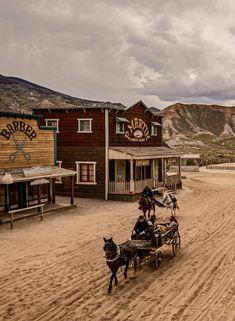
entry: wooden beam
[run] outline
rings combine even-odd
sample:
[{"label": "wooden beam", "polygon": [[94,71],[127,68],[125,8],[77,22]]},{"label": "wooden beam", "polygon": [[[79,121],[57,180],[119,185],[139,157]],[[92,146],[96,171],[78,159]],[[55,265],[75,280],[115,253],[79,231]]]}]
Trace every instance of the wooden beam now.
[{"label": "wooden beam", "polygon": [[74,205],[74,176],[71,176],[70,180],[71,178],[71,205]]}]

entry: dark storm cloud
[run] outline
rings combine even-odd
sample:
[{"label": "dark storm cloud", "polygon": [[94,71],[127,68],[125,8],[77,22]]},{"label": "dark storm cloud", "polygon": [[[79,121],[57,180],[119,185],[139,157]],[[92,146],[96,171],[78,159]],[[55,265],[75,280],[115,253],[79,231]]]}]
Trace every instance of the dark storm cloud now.
[{"label": "dark storm cloud", "polygon": [[117,101],[130,105],[141,98],[147,105],[164,106],[175,101],[190,102],[200,102],[204,101],[224,103],[235,103],[235,66],[234,62],[235,44],[235,5],[232,1],[193,0],[149,1],[111,1],[47,0],[41,1],[17,0],[7,1],[0,0],[0,30],[1,52],[0,73],[17,76],[54,89],[83,98]]}]

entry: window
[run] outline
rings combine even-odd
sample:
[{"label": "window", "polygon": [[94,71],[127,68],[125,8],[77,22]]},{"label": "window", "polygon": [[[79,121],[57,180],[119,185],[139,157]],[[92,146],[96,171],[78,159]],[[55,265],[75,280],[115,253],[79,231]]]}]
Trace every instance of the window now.
[{"label": "window", "polygon": [[122,122],[116,122],[116,133],[124,133],[124,123]]},{"label": "window", "polygon": [[45,119],[46,123],[46,126],[51,127],[56,127],[56,132],[59,133],[59,119]]},{"label": "window", "polygon": [[92,131],[92,119],[78,119],[78,131],[76,132],[91,133]]},{"label": "window", "polygon": [[160,123],[155,121],[151,121],[151,135],[153,136],[157,136],[157,129],[159,125],[161,128],[162,124]]},{"label": "window", "polygon": [[151,127],[151,135],[153,136],[157,136],[157,126],[152,124]]},{"label": "window", "polygon": [[124,131],[124,127],[125,123],[129,123],[129,122],[126,118],[120,117],[116,117],[116,133],[122,133],[123,135]]},{"label": "window", "polygon": [[96,162],[83,162],[77,161],[76,163],[77,179],[76,183],[79,184],[96,184]]}]

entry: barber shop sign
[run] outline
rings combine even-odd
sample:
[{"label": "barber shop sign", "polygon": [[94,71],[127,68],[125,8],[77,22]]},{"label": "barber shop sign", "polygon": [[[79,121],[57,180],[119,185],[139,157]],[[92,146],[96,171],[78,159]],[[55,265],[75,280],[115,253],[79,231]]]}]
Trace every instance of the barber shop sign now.
[{"label": "barber shop sign", "polygon": [[[10,162],[11,161],[15,161],[17,157],[21,154],[22,154],[25,159],[25,160],[29,161],[31,157],[30,154],[26,153],[23,149],[27,142],[27,140],[31,141],[37,137],[37,135],[35,131],[30,124],[28,124],[23,121],[11,121],[13,122],[7,124],[0,134],[2,136],[8,141],[12,140],[14,144],[16,149],[15,152],[11,153],[9,157]],[[20,139],[15,137],[17,132],[21,132],[26,136],[22,139],[24,140],[18,140]]]}]

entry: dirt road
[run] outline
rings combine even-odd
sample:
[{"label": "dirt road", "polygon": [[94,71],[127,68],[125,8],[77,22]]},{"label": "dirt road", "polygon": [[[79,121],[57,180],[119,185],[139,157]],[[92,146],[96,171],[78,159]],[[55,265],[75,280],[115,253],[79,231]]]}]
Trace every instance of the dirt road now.
[{"label": "dirt road", "polygon": [[[182,240],[182,249],[178,256],[172,258],[171,248],[165,247],[161,269],[155,271],[148,261],[140,267],[135,276],[132,268],[128,271],[128,279],[124,280],[122,271],[118,273],[119,285],[114,287],[111,295],[106,294],[110,273],[106,265],[103,250],[103,237],[113,236],[115,242],[121,242],[127,240],[138,215],[137,202],[133,203],[93,200],[77,199],[77,208],[66,212],[46,216],[42,223],[38,217],[16,222],[14,231],[7,226],[0,226],[0,241],[1,245],[0,260],[0,320],[45,321],[62,320],[79,321],[94,320],[100,321],[149,320],[230,321],[235,321],[235,173],[196,173],[186,174],[187,178],[183,180],[184,189],[178,193],[180,210],[177,215],[180,225],[180,232]],[[159,221],[162,216],[162,209],[158,209]]]}]

